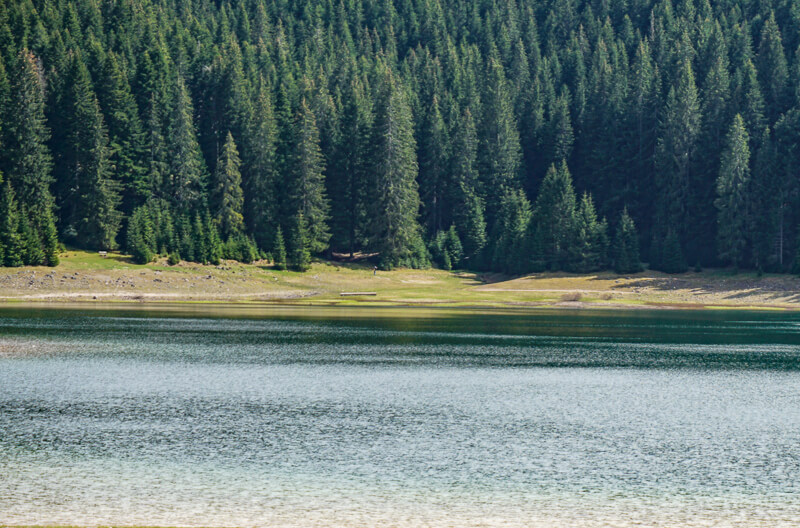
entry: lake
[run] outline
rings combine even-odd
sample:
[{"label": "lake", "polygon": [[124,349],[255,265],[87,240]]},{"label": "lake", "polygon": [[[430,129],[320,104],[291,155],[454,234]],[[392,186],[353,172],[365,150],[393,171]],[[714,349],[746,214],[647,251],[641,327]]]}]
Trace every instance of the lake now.
[{"label": "lake", "polygon": [[419,309],[178,306],[147,309],[135,306],[41,308],[13,305],[0,308],[0,524],[357,527],[453,526],[800,526],[800,314],[781,312],[711,311],[488,311]]}]

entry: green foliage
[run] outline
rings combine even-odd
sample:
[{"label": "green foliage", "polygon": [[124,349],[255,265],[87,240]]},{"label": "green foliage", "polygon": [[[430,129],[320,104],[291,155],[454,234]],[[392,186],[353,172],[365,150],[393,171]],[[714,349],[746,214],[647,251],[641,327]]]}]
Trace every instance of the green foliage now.
[{"label": "green foliage", "polygon": [[13,189],[7,181],[3,187],[2,195],[0,195],[0,248],[2,249],[3,265],[7,267],[17,267],[23,265],[23,243],[19,225],[20,221],[19,212],[16,202]]},{"label": "green foliage", "polygon": [[242,211],[244,200],[241,185],[240,163],[239,154],[232,135],[229,131],[221,155],[217,162],[217,169],[215,173],[211,195],[212,207],[216,221],[219,227],[219,232],[223,238],[234,237],[241,233],[244,227]]},{"label": "green foliage", "polygon": [[621,274],[635,273],[642,270],[642,266],[640,261],[638,236],[634,222],[628,213],[627,209],[624,209],[618,223],[613,245],[613,263],[614,271]]},{"label": "green foliage", "polygon": [[324,160],[320,147],[320,139],[315,116],[304,99],[295,123],[295,153],[292,166],[292,186],[294,193],[291,199],[296,209],[300,211],[304,220],[303,230],[307,248],[312,253],[321,253],[327,249],[330,233],[327,224],[329,213],[329,204],[325,193],[324,170]]},{"label": "green foliage", "polygon": [[[140,261],[171,254],[195,262],[215,262],[224,256],[248,260],[267,250],[279,261],[277,234],[286,234],[289,260],[298,260],[296,214],[302,213],[308,253],[377,254],[381,267],[427,266],[432,255],[437,264],[518,273],[546,269],[586,272],[610,266],[635,269],[634,259],[615,254],[632,252],[629,228],[618,249],[619,222],[611,245],[604,218],[616,218],[624,207],[641,240],[649,241],[653,267],[680,270],[685,256],[705,267],[725,264],[786,272],[800,244],[796,226],[800,225],[800,68],[796,6],[791,2],[729,0],[721,3],[590,2],[586,0],[546,2],[354,2],[173,1],[59,2],[0,2],[0,169],[7,181],[0,261],[57,263],[59,241],[83,248],[112,249],[122,242]],[[727,134],[738,113],[736,140]],[[441,248],[462,245],[463,257]]]},{"label": "green foliage", "polygon": [[533,224],[537,243],[537,251],[534,257],[537,261],[541,261],[548,270],[566,269],[569,260],[570,246],[575,239],[577,223],[576,210],[576,199],[569,170],[566,164],[563,160],[558,167],[552,164],[542,184],[534,208]]},{"label": "green foliage", "polygon": [[301,211],[293,219],[290,241],[288,259],[288,267],[295,271],[305,272],[310,268],[311,260],[310,243],[305,220]]},{"label": "green foliage", "polygon": [[413,134],[413,120],[403,87],[398,86],[391,72],[383,72],[380,90],[381,94],[377,108],[374,133],[373,171],[376,185],[372,211],[371,239],[374,246],[380,253],[380,266],[385,269],[406,265],[418,267],[428,264],[423,257],[426,252],[416,217],[420,206],[416,177],[418,170],[415,151],[416,145]]},{"label": "green foliage", "polygon": [[153,222],[147,207],[141,206],[135,209],[128,223],[126,249],[132,256],[136,263],[143,264],[150,262],[155,258],[155,252],[153,248],[156,246],[156,237],[153,228]]},{"label": "green foliage", "polygon": [[285,243],[281,228],[278,226],[275,236],[275,245],[273,251],[273,265],[275,269],[282,270],[286,268],[287,262]]},{"label": "green foliage", "polygon": [[714,203],[718,211],[718,240],[720,257],[731,262],[736,268],[743,261],[745,248],[747,244],[748,208],[748,195],[750,191],[750,154],[748,145],[749,137],[741,115],[737,114],[728,134],[726,148],[723,152],[719,176],[716,183],[717,198]]},{"label": "green foliage", "polygon": [[674,230],[669,230],[664,240],[661,250],[660,264],[658,269],[667,273],[682,273],[688,270],[688,268],[678,236]]},{"label": "green foliage", "polygon": [[460,265],[464,256],[463,247],[454,225],[447,231],[439,231],[434,237],[431,242],[429,251],[433,260],[440,268],[449,270]]},{"label": "green foliage", "polygon": [[569,263],[568,268],[572,271],[584,273],[601,269],[607,266],[609,241],[608,237],[608,227],[605,220],[598,220],[593,201],[590,195],[584,194],[576,208],[575,217],[575,235],[569,246]]}]

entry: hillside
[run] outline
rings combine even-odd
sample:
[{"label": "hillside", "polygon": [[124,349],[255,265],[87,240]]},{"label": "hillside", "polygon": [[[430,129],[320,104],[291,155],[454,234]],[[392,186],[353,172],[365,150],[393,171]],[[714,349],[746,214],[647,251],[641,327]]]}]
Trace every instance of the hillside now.
[{"label": "hillside", "polygon": [[698,264],[787,273],[796,268],[800,219],[800,149],[800,9],[794,0],[679,0],[596,1],[592,0],[298,0],[16,0],[0,2],[0,258],[5,265],[57,265],[60,243],[89,250],[123,250],[140,262],[170,255],[191,262],[245,261],[270,256],[301,270],[327,251],[375,253],[381,268],[440,266],[505,273],[637,271],[641,260],[664,272],[680,272]]}]

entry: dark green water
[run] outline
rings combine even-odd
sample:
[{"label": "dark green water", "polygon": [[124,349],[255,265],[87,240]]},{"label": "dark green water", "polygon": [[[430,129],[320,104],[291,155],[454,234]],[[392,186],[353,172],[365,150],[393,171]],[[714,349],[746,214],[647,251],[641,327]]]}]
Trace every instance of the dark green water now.
[{"label": "dark green water", "polygon": [[327,308],[297,309],[186,307],[155,312],[141,309],[0,309],[0,524],[106,524],[270,526],[800,526],[800,315],[776,312],[479,312],[440,310]]}]

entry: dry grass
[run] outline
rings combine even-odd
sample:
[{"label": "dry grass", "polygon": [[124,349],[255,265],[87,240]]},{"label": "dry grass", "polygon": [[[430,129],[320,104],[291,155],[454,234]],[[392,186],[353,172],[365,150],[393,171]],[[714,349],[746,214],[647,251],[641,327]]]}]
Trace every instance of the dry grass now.
[{"label": "dry grass", "polygon": [[[124,255],[114,254],[104,259],[90,252],[70,251],[62,255],[62,263],[57,267],[0,268],[0,299],[30,301],[184,301],[261,302],[332,305],[523,306],[558,305],[565,302],[577,306],[624,307],[660,306],[665,307],[695,307],[699,306],[800,308],[800,280],[791,276],[757,276],[753,274],[734,274],[724,271],[708,271],[671,276],[655,272],[624,276],[608,273],[581,275],[546,273],[517,277],[436,270],[399,270],[374,274],[371,265],[351,262],[315,262],[308,273],[274,270],[265,263],[246,265],[230,262],[217,267],[187,263],[169,267],[164,260],[143,266],[134,264]],[[376,297],[339,297],[342,291],[375,291]]]}]

